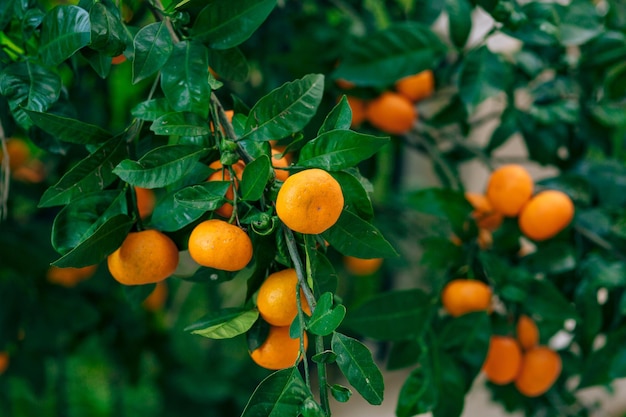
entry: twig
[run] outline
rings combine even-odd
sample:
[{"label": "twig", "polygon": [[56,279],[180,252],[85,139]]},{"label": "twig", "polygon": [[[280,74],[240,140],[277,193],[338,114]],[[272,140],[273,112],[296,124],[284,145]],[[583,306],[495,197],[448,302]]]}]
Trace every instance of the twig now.
[{"label": "twig", "polygon": [[290,229],[283,225],[283,231],[286,241],[289,253],[294,265],[298,279],[302,290],[309,305],[312,314],[314,312],[316,305],[316,300],[306,280],[305,272],[296,244],[295,238],[292,231]]},{"label": "twig", "polygon": [[[442,157],[440,151],[425,138],[421,135],[415,132],[404,135],[404,142],[413,145],[420,145],[426,152],[441,169],[450,187],[457,190],[461,190],[461,184],[452,171],[447,162]],[[418,143],[413,143],[409,140],[412,138]]]}]

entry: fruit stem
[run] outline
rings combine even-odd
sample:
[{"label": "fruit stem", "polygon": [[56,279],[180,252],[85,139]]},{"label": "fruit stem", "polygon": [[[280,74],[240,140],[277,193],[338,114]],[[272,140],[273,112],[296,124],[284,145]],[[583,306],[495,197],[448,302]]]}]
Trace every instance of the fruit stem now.
[{"label": "fruit stem", "polygon": [[298,279],[298,281],[309,305],[312,315],[316,306],[316,300],[307,282],[304,268],[298,252],[296,241],[292,231],[283,224],[283,231],[286,241],[289,253],[294,265]]},{"label": "fruit stem", "polygon": [[135,218],[136,218],[137,230],[140,231],[144,230],[144,227],[143,222],[140,215],[138,206],[136,192],[134,186],[132,186],[128,185],[129,189],[130,189],[131,199],[131,209],[134,214]]}]

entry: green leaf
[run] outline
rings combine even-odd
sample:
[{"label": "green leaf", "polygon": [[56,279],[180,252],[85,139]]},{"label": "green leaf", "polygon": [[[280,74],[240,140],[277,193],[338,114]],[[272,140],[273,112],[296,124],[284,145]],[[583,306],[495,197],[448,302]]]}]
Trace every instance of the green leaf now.
[{"label": "green leaf", "polygon": [[472,29],[472,6],[469,0],[446,0],[446,9],[449,19],[449,26],[450,37],[454,45],[461,49],[465,45]]},{"label": "green leaf", "polygon": [[565,296],[552,282],[545,280],[533,280],[525,302],[525,308],[534,314],[546,320],[564,321],[568,319],[579,319],[575,306]]},{"label": "green leaf", "polygon": [[333,294],[330,292],[326,292],[319,298],[314,312],[308,321],[307,328],[310,332],[316,335],[323,336],[329,335],[337,329],[345,317],[346,311],[346,307],[340,304],[333,307]]},{"label": "green leaf", "polygon": [[245,407],[241,417],[257,417],[261,416],[274,417],[297,417],[300,413],[301,406],[307,398],[311,397],[311,393],[305,384],[297,368],[293,367],[275,372],[263,380],[255,390]]},{"label": "green leaf", "polygon": [[419,337],[425,330],[429,326],[433,309],[433,303],[426,293],[418,289],[400,290],[387,292],[371,298],[355,308],[350,310],[344,322],[346,326],[360,334],[376,340],[393,341],[406,340]]},{"label": "green leaf", "polygon": [[361,218],[369,221],[374,217],[374,213],[371,201],[369,195],[361,181],[368,182],[364,177],[357,178],[358,171],[339,171],[330,173],[340,184],[344,198],[344,202],[345,206],[352,210]]},{"label": "green leaf", "polygon": [[343,78],[362,86],[386,87],[392,85],[400,78],[418,73],[426,69],[434,68],[438,61],[444,56],[446,48],[439,38],[428,26],[416,23],[397,23],[384,30],[351,42],[346,54],[334,74],[333,78]]},{"label": "green leaf", "polygon": [[344,403],[348,401],[351,397],[352,395],[352,391],[348,388],[338,384],[334,384],[330,386],[330,388],[331,394],[335,400],[339,402]]},{"label": "green leaf", "polygon": [[249,72],[249,66],[245,56],[237,47],[223,50],[211,49],[209,51],[209,62],[211,67],[219,76],[228,80],[239,82],[243,82],[247,80]]},{"label": "green leaf", "polygon": [[269,157],[265,155],[257,158],[253,161],[247,164],[243,172],[242,179],[240,184],[241,190],[241,198],[245,201],[255,201],[261,198],[265,189],[266,185],[272,174],[272,168]]},{"label": "green leaf", "polygon": [[436,349],[436,345],[430,350],[421,354],[419,366],[414,369],[405,380],[400,391],[396,408],[396,413],[397,417],[411,417],[417,414],[427,413],[435,407],[439,400],[439,394],[440,390],[438,384],[439,375],[434,370],[439,368],[438,356],[432,354],[432,350]]},{"label": "green leaf", "polygon": [[62,85],[59,75],[53,72],[48,69],[28,61],[9,64],[0,73],[0,95],[4,96],[8,101],[10,109],[19,125],[25,129],[31,128],[32,124],[31,120],[24,111],[25,109],[42,112],[47,110],[50,106],[58,100]]},{"label": "green leaf", "polygon": [[150,129],[159,135],[197,136],[206,135],[210,133],[210,129],[205,119],[196,113],[188,112],[175,112],[165,114],[155,119],[150,127]]},{"label": "green leaf", "polygon": [[207,150],[191,145],[165,145],[150,151],[137,161],[133,161],[129,159],[121,161],[112,172],[117,175],[123,180],[135,186],[146,188],[160,188],[171,184],[179,180],[189,172],[202,157],[206,155]]},{"label": "green leaf", "polygon": [[437,379],[438,385],[439,398],[437,404],[432,411],[433,417],[459,417],[462,413],[465,403],[465,394],[467,390],[465,382],[465,378],[462,371],[455,361],[453,356],[440,351],[439,356],[439,366]]},{"label": "green leaf", "polygon": [[173,45],[171,36],[164,22],[156,22],[145,26],[140,29],[135,36],[133,44],[134,50],[134,58],[132,64],[132,82],[135,84],[157,72],[168,60],[173,49]]},{"label": "green leaf", "polygon": [[327,414],[313,397],[309,397],[304,401],[301,412],[302,417],[327,417]]},{"label": "green leaf", "polygon": [[227,0],[215,0],[201,10],[191,30],[191,36],[205,43],[213,49],[227,49],[237,46],[249,38],[252,34],[265,20],[276,5],[276,0],[240,0],[234,2]]},{"label": "green leaf", "polygon": [[317,354],[316,354],[311,357],[311,360],[316,363],[323,364],[328,364],[335,363],[337,355],[333,352],[330,350],[326,350],[322,352]]},{"label": "green leaf", "polygon": [[603,32],[602,20],[595,5],[586,1],[578,0],[573,0],[568,6],[555,4],[555,8],[560,18],[560,22],[559,26],[561,43],[566,46],[579,46],[589,41]]},{"label": "green leaf", "polygon": [[204,337],[214,339],[223,339],[232,338],[248,331],[257,319],[259,315],[258,310],[248,310],[237,308],[225,308],[215,312],[209,313],[194,324],[189,326],[184,330]]},{"label": "green leaf", "polygon": [[200,210],[207,211],[214,210],[218,208],[226,202],[225,196],[228,189],[232,184],[228,181],[210,181],[202,184],[187,187],[175,193],[174,197],[176,202],[183,206]]},{"label": "green leaf", "polygon": [[597,254],[590,254],[582,263],[579,270],[580,275],[586,279],[594,288],[610,288],[608,289],[620,288],[626,285],[626,265],[621,261],[614,261],[608,260]]},{"label": "green leaf", "polygon": [[344,335],[340,333],[334,333],[332,337],[331,344],[332,349],[337,355],[337,363],[340,369],[349,382],[366,401],[373,405],[379,405],[383,402],[384,383],[382,375],[372,358],[372,354],[367,347],[357,340]]},{"label": "green leaf", "polygon": [[501,116],[501,120],[499,125],[493,132],[489,142],[484,151],[489,154],[502,145],[514,134],[519,131],[516,107],[511,105],[505,109]]},{"label": "green leaf", "polygon": [[309,74],[298,80],[286,83],[260,99],[250,111],[246,124],[245,133],[241,140],[262,141],[277,140],[299,131],[304,128],[315,114],[323,96],[324,76],[320,74]]},{"label": "green leaf", "polygon": [[39,207],[49,207],[59,205],[67,204],[75,198],[90,192],[102,190],[118,178],[112,172],[114,167],[127,155],[126,148],[124,141],[117,138],[113,138],[105,143],[93,153],[91,154],[71,168],[57,183],[46,190],[40,200]]},{"label": "green leaf", "polygon": [[[169,113],[173,113],[173,111],[166,98],[158,98],[141,102],[132,109],[131,114],[136,118],[149,121],[153,121]],[[185,114],[181,115],[178,113],[174,113],[178,116],[172,116],[172,118],[178,118],[184,120]],[[202,123],[200,118],[196,118],[196,123]],[[160,127],[165,128],[165,125]],[[158,133],[161,134],[168,134],[166,133]],[[208,131],[208,125],[206,127]]]},{"label": "green leaf", "polygon": [[175,197],[176,190],[160,198],[150,219],[150,224],[161,231],[170,232],[175,232],[199,219],[205,212],[205,210],[186,206],[178,202]]},{"label": "green leaf", "polygon": [[318,136],[333,130],[346,130],[350,129],[352,121],[352,111],[348,102],[347,98],[344,94],[338,103],[333,108],[326,117],[318,132]]},{"label": "green leaf", "polygon": [[304,145],[300,151],[298,165],[311,168],[315,167],[330,171],[336,171],[349,168],[356,165],[360,162],[369,158],[389,142],[389,138],[381,138],[374,136],[355,132],[348,130],[333,130],[322,134]]},{"label": "green leaf", "polygon": [[111,139],[112,135],[108,132],[98,126],[85,123],[78,120],[53,114],[24,109],[34,124],[36,126],[61,141],[79,144],[88,145],[99,144]]},{"label": "green leaf", "polygon": [[492,332],[491,329],[491,323],[488,314],[484,312],[475,312],[451,319],[446,324],[441,331],[438,338],[441,343],[441,347],[454,356],[455,360],[463,364],[467,370],[471,371],[470,376],[473,379],[480,371],[486,357]]},{"label": "green leaf", "polygon": [[45,65],[52,67],[56,66],[60,64],[80,49],[88,45],[91,40],[91,25],[88,12],[78,6],[70,5],[59,5],[47,12],[41,24],[41,33],[39,53]]},{"label": "green leaf", "polygon": [[344,255],[357,257],[361,258],[394,257],[398,256],[397,252],[375,227],[369,223],[361,219],[356,215],[346,210],[344,210],[336,224],[322,234],[324,238],[336,249]]},{"label": "green leaf", "polygon": [[89,14],[91,25],[91,41],[90,48],[97,50],[109,56],[116,56],[122,53],[126,47],[126,41],[127,36],[123,24],[118,16],[111,12],[104,3],[95,3],[91,8]]},{"label": "green leaf", "polygon": [[211,90],[208,83],[208,51],[206,47],[198,42],[183,41],[176,44],[170,57],[161,70],[161,89],[172,108],[177,111],[186,111],[193,112],[205,118],[208,116]]},{"label": "green leaf", "polygon": [[133,219],[124,214],[120,214],[110,218],[99,227],[88,237],[81,241],[81,243],[56,261],[52,263],[53,266],[62,267],[83,267],[99,263],[120,246],[124,240],[134,223]]},{"label": "green leaf", "polygon": [[485,45],[468,53],[465,60],[463,62],[459,79],[459,93],[462,100],[468,109],[468,113],[472,114],[478,105],[488,98],[500,93],[506,89],[509,83],[511,73],[510,66],[503,61],[498,55],[490,51]]},{"label": "green leaf", "polygon": [[419,212],[446,219],[450,222],[454,232],[461,238],[467,229],[466,224],[473,210],[472,206],[465,198],[464,193],[456,190],[445,188],[427,188],[413,193],[407,196],[407,204],[410,208]]},{"label": "green leaf", "polygon": [[85,48],[80,51],[80,53],[89,63],[93,70],[97,73],[100,78],[105,79],[109,75],[112,65],[112,61],[111,57],[105,54],[88,48]]},{"label": "green leaf", "polygon": [[522,260],[522,265],[526,266],[531,272],[539,272],[547,274],[558,274],[570,271],[576,268],[577,264],[576,254],[573,246],[569,243],[557,241],[548,241],[539,246],[537,251],[529,255],[525,256]]}]

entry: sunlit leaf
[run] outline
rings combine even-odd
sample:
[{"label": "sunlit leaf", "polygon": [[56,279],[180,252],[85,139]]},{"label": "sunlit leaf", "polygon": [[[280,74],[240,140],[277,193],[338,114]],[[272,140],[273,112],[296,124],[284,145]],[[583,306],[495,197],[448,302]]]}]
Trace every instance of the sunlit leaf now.
[{"label": "sunlit leaf", "polygon": [[39,51],[43,61],[47,65],[53,67],[61,63],[71,56],[77,51],[91,42],[91,25],[88,12],[78,6],[70,5],[59,5],[47,12],[41,24],[41,35]]},{"label": "sunlit leaf", "polygon": [[341,253],[348,256],[353,256],[363,258],[390,257],[394,257],[398,256],[397,252],[391,245],[382,235],[378,229],[369,223],[361,219],[356,215],[346,210],[344,210],[336,224],[322,234],[324,238],[336,249]]},{"label": "sunlit leaf", "polygon": [[258,310],[248,310],[236,308],[226,308],[214,313],[210,313],[195,323],[187,327],[185,330],[201,336],[213,339],[221,339],[232,338],[248,331],[257,319],[259,315]]},{"label": "sunlit leaf", "polygon": [[327,336],[337,329],[345,317],[346,309],[342,304],[333,306],[333,293],[327,292],[322,295],[317,301],[316,309],[308,321],[307,328],[311,333],[322,336]]},{"label": "sunlit leaf", "polygon": [[155,22],[141,28],[134,38],[134,58],[132,62],[132,80],[134,84],[149,77],[160,69],[167,61],[173,49],[173,42],[170,34],[167,29],[165,22]]},{"label": "sunlit leaf", "polygon": [[305,384],[297,368],[293,367],[275,372],[262,381],[251,396],[241,416],[242,417],[257,417],[261,416],[274,417],[297,417],[300,413],[301,406],[307,398],[311,397],[311,393]]}]

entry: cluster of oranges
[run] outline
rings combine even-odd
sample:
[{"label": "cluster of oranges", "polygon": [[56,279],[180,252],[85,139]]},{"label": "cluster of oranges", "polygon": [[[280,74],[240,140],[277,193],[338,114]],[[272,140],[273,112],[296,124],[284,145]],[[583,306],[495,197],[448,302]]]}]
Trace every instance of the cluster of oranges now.
[{"label": "cluster of oranges", "polygon": [[[6,154],[8,161],[9,169],[13,178],[19,181],[29,183],[40,183],[45,179],[46,173],[46,169],[42,161],[34,156],[31,147],[27,141],[17,137],[7,139],[5,144]],[[3,151],[0,147],[0,166],[1,168],[5,156]]]},{"label": "cluster of oranges", "polygon": [[[434,76],[432,70],[426,70],[400,79],[395,83],[393,90],[384,91],[374,99],[366,100],[350,95],[347,98],[352,110],[352,126],[356,127],[365,121],[384,132],[391,134],[403,134],[408,132],[418,118],[418,114],[415,103],[432,95],[435,85]],[[337,80],[337,84],[344,89],[351,89],[355,85],[345,80]]]}]

